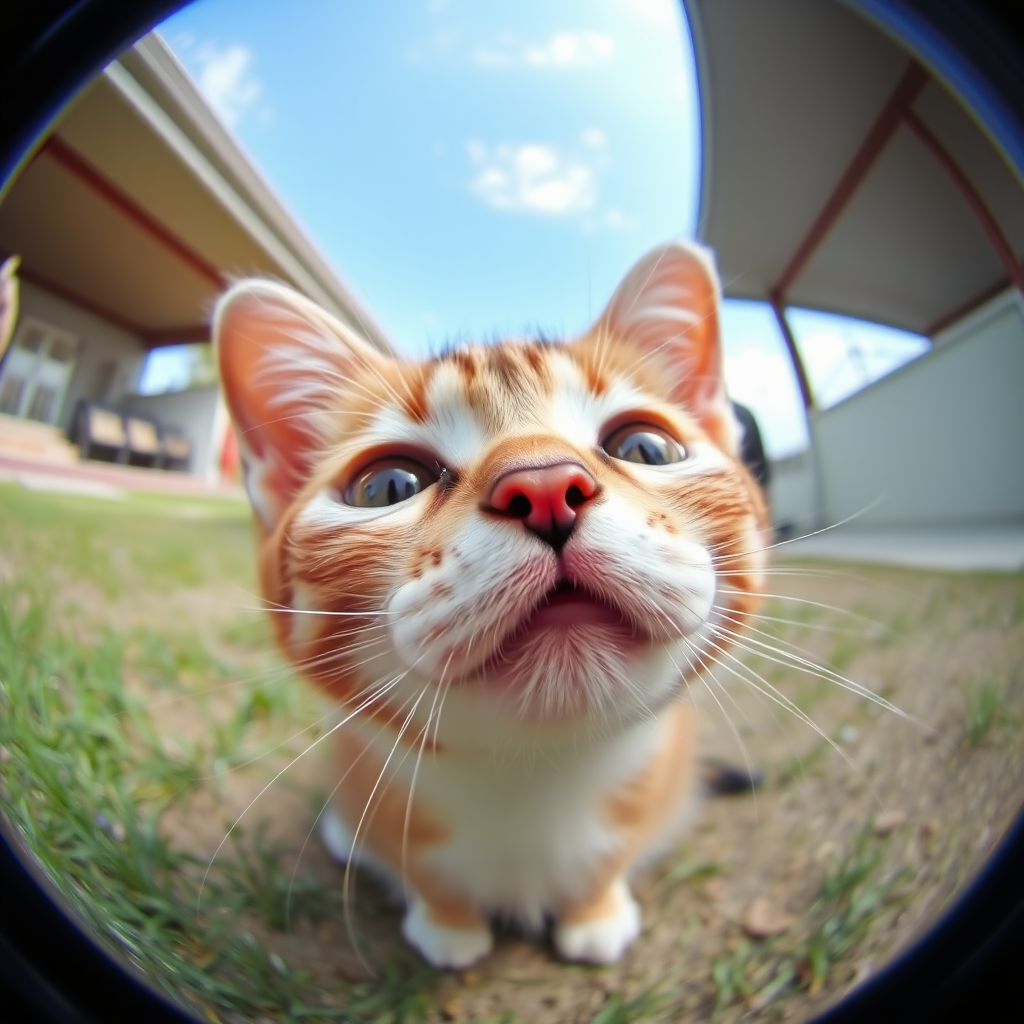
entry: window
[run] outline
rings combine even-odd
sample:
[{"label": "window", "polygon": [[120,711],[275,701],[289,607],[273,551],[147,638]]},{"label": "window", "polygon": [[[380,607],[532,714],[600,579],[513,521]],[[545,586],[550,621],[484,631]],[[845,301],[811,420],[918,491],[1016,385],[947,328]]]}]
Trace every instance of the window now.
[{"label": "window", "polygon": [[59,417],[78,351],[78,340],[74,335],[32,317],[24,316],[0,371],[0,412],[46,423],[55,423]]},{"label": "window", "polygon": [[816,405],[821,408],[829,408],[923,354],[931,345],[927,338],[896,328],[815,310],[789,308],[786,314],[809,379]]}]

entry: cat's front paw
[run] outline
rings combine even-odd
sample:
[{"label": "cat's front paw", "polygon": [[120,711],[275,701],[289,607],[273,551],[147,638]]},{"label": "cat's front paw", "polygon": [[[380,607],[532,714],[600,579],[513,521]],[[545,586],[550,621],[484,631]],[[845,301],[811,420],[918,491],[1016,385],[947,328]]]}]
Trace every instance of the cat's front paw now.
[{"label": "cat's front paw", "polygon": [[604,964],[612,963],[617,960],[641,932],[641,911],[624,881],[618,880],[608,894],[613,906],[611,913],[590,920],[561,922],[556,927],[553,939],[558,952],[565,960]]},{"label": "cat's front paw", "polygon": [[459,969],[466,967],[486,956],[493,950],[494,941],[490,928],[483,920],[476,926],[456,927],[440,924],[430,919],[426,905],[422,900],[415,899],[406,914],[402,928],[406,940],[421,953],[424,958],[435,967]]}]

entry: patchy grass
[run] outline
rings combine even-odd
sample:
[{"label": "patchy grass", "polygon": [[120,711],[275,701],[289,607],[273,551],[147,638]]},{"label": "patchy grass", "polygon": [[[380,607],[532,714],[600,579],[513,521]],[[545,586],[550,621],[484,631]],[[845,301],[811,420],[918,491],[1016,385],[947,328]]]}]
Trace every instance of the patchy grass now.
[{"label": "patchy grass", "polygon": [[844,855],[827,874],[818,895],[804,915],[802,928],[794,929],[795,940],[787,935],[761,941],[741,939],[734,949],[715,958],[712,973],[716,993],[714,1009],[717,1014],[738,999],[758,1013],[783,996],[802,990],[814,996],[829,981],[830,975],[846,956],[863,942],[868,932],[879,924],[882,917],[909,897],[897,887],[904,873],[903,869],[883,870],[884,854],[889,841],[876,838],[870,822],[858,835]]},{"label": "patchy grass", "polygon": [[[253,761],[266,773],[301,748],[292,743],[274,758],[265,756],[287,735],[321,715],[302,687],[276,662],[257,617],[228,607],[218,628],[202,629],[202,616],[144,616],[139,608],[154,591],[170,594],[229,577],[252,588],[248,513],[230,503],[140,499],[111,503],[31,494],[0,486],[5,528],[2,552],[5,581],[0,587],[0,807],[75,912],[112,951],[159,986],[167,996],[212,1021],[238,1020],[411,1022],[425,1019],[437,974],[408,957],[386,964],[375,981],[337,979],[326,986],[301,962],[278,951],[272,938],[340,914],[339,888],[292,868],[281,845],[268,839],[262,827],[237,827],[215,863],[169,840],[162,823],[206,791],[219,792],[230,770]],[[93,584],[101,577],[100,600],[59,600],[60,590]],[[169,728],[169,720],[184,717],[198,724],[192,731]]]},{"label": "patchy grass", "polygon": [[[545,943],[500,930],[495,955],[469,972],[442,973],[423,966],[400,939],[400,913],[357,871],[353,936],[377,975],[367,978],[342,921],[339,871],[308,832],[332,785],[328,770],[285,775],[230,832],[230,825],[279,770],[324,732],[324,708],[277,657],[256,600],[250,514],[242,503],[137,497],[115,502],[26,492],[0,483],[0,797],[1,807],[74,909],[103,941],[175,999],[210,1021],[440,1022],[562,1024],[804,1018],[820,1011],[923,927],[984,859],[1024,792],[1018,729],[1024,710],[1024,577],[948,576],[866,568],[856,579],[846,570],[779,575],[757,641],[738,653],[754,672],[841,742],[842,756],[776,700],[722,668],[715,691],[736,729],[726,727],[709,695],[702,703],[701,753],[738,764],[748,759],[767,779],[755,799],[708,799],[674,858],[635,879],[645,931],[619,964],[597,969],[559,963]],[[830,661],[927,724],[925,730],[802,668]],[[759,940],[743,933],[744,913],[762,896],[777,900],[792,922],[783,933]],[[869,826],[883,809],[905,815],[905,825],[883,838]]]},{"label": "patchy grass", "polygon": [[978,687],[969,698],[965,715],[963,734],[964,745],[974,747],[982,743],[994,725],[1003,723],[1012,724],[1016,720],[1004,698],[1002,688],[992,680],[986,679]]},{"label": "patchy grass", "polygon": [[632,1024],[659,1016],[669,1001],[666,993],[660,990],[660,985],[656,984],[647,988],[629,1000],[621,993],[613,993],[591,1020],[590,1024]]}]

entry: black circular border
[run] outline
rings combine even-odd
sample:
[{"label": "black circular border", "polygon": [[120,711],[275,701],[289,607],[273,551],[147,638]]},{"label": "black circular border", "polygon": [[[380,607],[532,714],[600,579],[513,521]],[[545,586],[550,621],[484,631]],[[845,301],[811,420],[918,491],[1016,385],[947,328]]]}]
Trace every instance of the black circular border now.
[{"label": "black circular border", "polygon": [[[945,1020],[1024,1021],[1024,991],[1020,984],[1024,945],[1024,811],[1020,812],[982,872],[923,938],[818,1019],[818,1024],[852,1024],[859,1021],[928,1022]],[[86,1024],[90,1022],[200,1023],[122,967],[61,909],[59,895],[0,814],[0,1010],[5,1020],[46,1024]],[[0,36],[0,194],[31,154],[65,103],[112,59],[189,0],[27,0],[7,7]],[[1024,5],[993,0],[845,0],[851,6],[909,49],[957,94],[1024,179]]]}]

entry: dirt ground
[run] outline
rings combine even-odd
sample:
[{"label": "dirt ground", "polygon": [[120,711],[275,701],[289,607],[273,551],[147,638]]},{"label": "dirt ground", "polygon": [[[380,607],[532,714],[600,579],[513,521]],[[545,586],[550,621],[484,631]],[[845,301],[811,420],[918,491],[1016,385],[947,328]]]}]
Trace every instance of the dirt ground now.
[{"label": "dirt ground", "polygon": [[[675,852],[634,880],[644,916],[644,933],[618,965],[598,969],[559,963],[548,944],[502,932],[495,955],[471,970],[442,977],[428,1019],[454,1021],[584,1022],[594,1020],[807,1020],[884,964],[924,929],[983,863],[1024,799],[1021,729],[1024,718],[1024,577],[963,575],[781,562],[769,580],[773,597],[740,665],[723,658],[714,675],[692,689],[701,714],[702,755],[712,761],[740,768],[747,762],[764,776],[756,795],[708,796]],[[327,1005],[340,982],[360,977],[396,956],[411,969],[416,960],[400,939],[400,914],[370,876],[353,874],[352,929],[360,944],[356,954],[340,911],[316,924],[301,919],[285,934],[247,922],[284,961],[312,971]],[[248,821],[265,820],[269,836],[287,846],[284,864],[340,889],[344,871],[328,859],[312,829],[314,793],[330,790],[328,759],[310,756],[259,799]],[[224,834],[224,826],[252,800],[281,762],[273,757],[233,775],[229,784],[205,789],[164,823],[174,842],[208,858]],[[900,713],[852,691],[840,675],[878,694]]]}]

